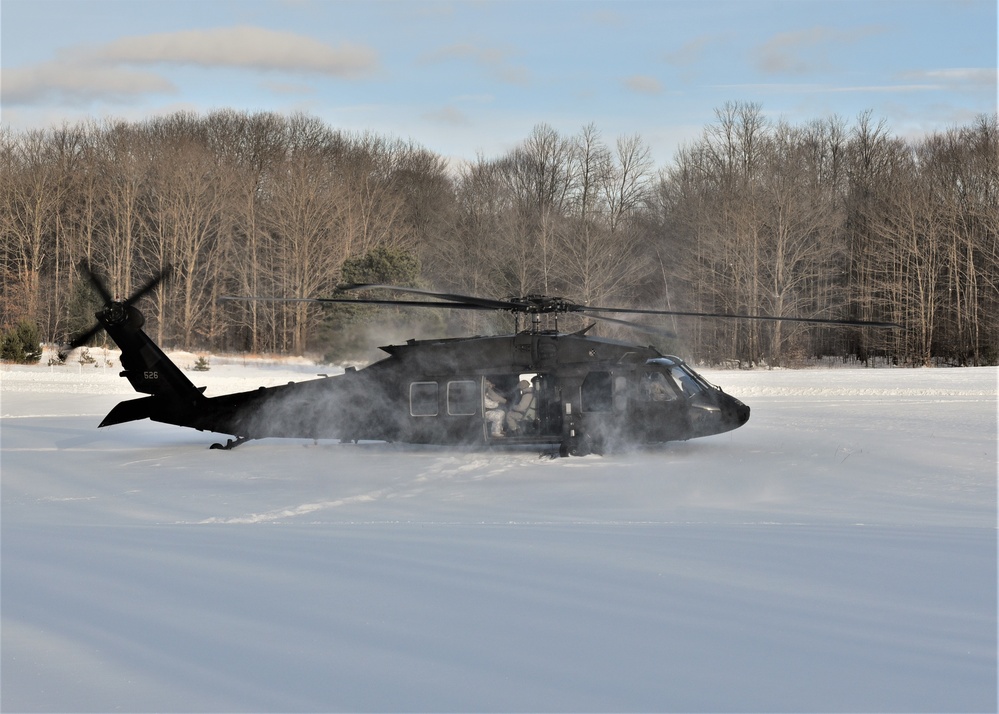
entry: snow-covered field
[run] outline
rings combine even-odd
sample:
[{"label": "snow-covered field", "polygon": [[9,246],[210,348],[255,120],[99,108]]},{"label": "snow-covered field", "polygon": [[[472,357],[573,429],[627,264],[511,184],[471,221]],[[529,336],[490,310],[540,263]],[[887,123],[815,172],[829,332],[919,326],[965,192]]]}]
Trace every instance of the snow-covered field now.
[{"label": "snow-covered field", "polygon": [[[751,422],[732,433],[635,453],[550,460],[530,451],[461,452],[439,447],[265,440],[228,452],[207,450],[219,436],[141,421],[100,430],[95,426],[117,401],[134,396],[116,369],[75,365],[1,368],[0,459],[2,498],[2,711],[996,711],[997,369],[706,371],[706,376],[753,406]],[[300,379],[323,369],[308,365],[213,358],[211,372],[189,374],[209,395]]]}]

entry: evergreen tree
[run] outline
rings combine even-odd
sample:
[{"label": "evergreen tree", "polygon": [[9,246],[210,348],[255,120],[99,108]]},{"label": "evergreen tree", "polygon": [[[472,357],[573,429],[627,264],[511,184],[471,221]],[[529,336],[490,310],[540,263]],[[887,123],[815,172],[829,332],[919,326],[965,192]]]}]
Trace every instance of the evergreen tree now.
[{"label": "evergreen tree", "polygon": [[40,344],[39,331],[37,326],[34,322],[27,319],[22,319],[12,328],[6,332],[0,340],[0,359],[21,364],[36,363],[40,360],[42,349]]},{"label": "evergreen tree", "polygon": [[[340,361],[346,359],[374,359],[378,354],[372,347],[372,341],[378,334],[391,339],[396,332],[404,328],[410,331],[409,337],[415,336],[412,332],[432,328],[441,329],[441,318],[425,311],[417,314],[406,308],[389,308],[365,305],[329,305],[318,339],[326,347],[325,360]],[[378,246],[364,255],[347,259],[341,269],[341,284],[372,284],[416,287],[422,270],[419,260],[405,249]],[[369,293],[354,293],[355,296],[390,300],[392,295],[380,291]]]},{"label": "evergreen tree", "polygon": [[[95,314],[102,309],[103,305],[100,298],[87,280],[79,279],[74,282],[67,307],[67,330],[70,337],[84,333],[95,324]],[[89,344],[93,345],[96,340],[92,339]],[[106,339],[101,331],[101,339]]]}]

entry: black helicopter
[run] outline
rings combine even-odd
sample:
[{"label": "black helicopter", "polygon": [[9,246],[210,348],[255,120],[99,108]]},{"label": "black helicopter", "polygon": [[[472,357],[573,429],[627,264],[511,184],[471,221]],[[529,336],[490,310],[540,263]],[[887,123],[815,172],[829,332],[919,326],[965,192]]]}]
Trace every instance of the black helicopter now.
[{"label": "black helicopter", "polygon": [[[889,327],[884,323],[798,318],[779,318],[585,306],[560,298],[536,295],[498,300],[382,285],[341,286],[340,293],[390,290],[422,299],[317,298],[298,301],[504,311],[531,318],[528,328],[505,335],[422,340],[381,347],[389,356],[362,369],[348,367],[344,374],[207,398],[143,331],[144,317],[134,304],[166,278],[168,270],[153,278],[126,300],[116,300],[84,263],[79,267],[105,302],[94,327],[72,340],[70,348],[83,345],[103,328],[121,350],[122,374],[143,397],[118,403],[101,423],[101,427],[144,419],[234,436],[224,444],[214,443],[211,448],[230,449],[254,438],[281,437],[477,446],[500,444],[546,445],[564,456],[597,453],[623,445],[652,444],[728,432],[748,422],[751,408],[706,380],[682,360],[645,347],[586,334],[591,326],[567,335],[557,330],[557,315],[571,313],[664,334],[669,332],[608,316],[615,313],[704,316]],[[541,315],[554,316],[555,330],[541,329]],[[222,298],[226,300],[269,300],[265,298]]]}]

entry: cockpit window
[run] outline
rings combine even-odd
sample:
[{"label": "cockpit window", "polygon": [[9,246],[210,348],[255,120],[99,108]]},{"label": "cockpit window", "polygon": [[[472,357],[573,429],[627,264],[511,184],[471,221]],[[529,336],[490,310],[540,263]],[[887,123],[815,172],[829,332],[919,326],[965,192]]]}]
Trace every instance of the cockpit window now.
[{"label": "cockpit window", "polygon": [[665,375],[659,372],[648,372],[643,374],[641,382],[641,388],[640,392],[641,398],[647,401],[654,401],[659,402],[676,400],[676,395],[672,386],[669,382]]},{"label": "cockpit window", "polygon": [[681,367],[677,365],[670,366],[670,373],[674,380],[685,396],[689,397],[700,393],[704,391],[702,387],[692,375]]}]

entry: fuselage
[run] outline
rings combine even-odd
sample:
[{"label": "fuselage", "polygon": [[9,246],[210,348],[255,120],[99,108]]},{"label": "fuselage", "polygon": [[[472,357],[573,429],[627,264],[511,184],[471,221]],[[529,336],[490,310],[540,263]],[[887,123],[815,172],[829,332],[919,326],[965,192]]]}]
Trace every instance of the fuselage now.
[{"label": "fuselage", "polygon": [[143,316],[131,305],[112,303],[96,317],[122,350],[122,373],[137,391],[149,396],[119,403],[100,424],[104,426],[143,419],[231,435],[239,442],[270,437],[354,440],[379,440],[435,444],[490,445],[499,442],[557,444],[561,453],[591,453],[630,444],[648,444],[718,434],[746,423],[750,408],[704,379],[677,357],[664,356],[655,349],[582,334],[530,331],[509,335],[418,341],[382,347],[389,356],[362,369],[347,368],[345,374],[207,398],[143,331]]},{"label": "fuselage", "polygon": [[[523,333],[515,335],[423,341],[384,347],[390,356],[365,368],[330,377],[207,399],[184,425],[250,439],[269,437],[304,437],[316,439],[381,440],[415,443],[486,445],[500,442],[560,444],[566,452],[583,453],[631,444],[647,444],[718,434],[747,422],[750,408],[706,381],[679,358],[662,355],[653,349],[594,337],[548,333]],[[508,417],[518,403],[528,403],[529,419],[512,420]],[[505,401],[493,407],[488,395],[490,388]],[[497,430],[497,411],[504,412]]]}]

